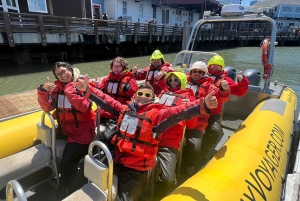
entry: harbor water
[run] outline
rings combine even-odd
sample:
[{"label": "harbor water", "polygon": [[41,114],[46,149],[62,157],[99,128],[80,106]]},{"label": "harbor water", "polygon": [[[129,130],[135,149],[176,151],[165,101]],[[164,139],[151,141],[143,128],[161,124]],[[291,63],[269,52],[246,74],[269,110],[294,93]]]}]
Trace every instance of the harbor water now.
[{"label": "harbor water", "polygon": [[[48,64],[42,64],[40,60],[34,60],[23,65],[19,66],[14,63],[6,61],[1,61],[0,70],[0,82],[2,86],[0,92],[0,96],[3,95],[26,91],[35,89],[39,85],[44,83],[48,76],[52,82],[55,80],[51,70],[56,60],[49,61]],[[300,97],[300,81],[299,83],[300,59],[299,55],[300,51],[300,47],[275,47],[274,66],[274,71],[270,82],[278,81],[278,84],[285,84],[294,90],[298,97]],[[235,68],[237,72],[246,70],[247,69],[256,69],[263,73],[263,68],[261,62],[261,47],[234,47],[236,48],[208,50],[215,52],[224,57],[226,66],[231,66]],[[86,58],[82,61],[70,60],[69,63],[73,64],[73,67],[79,68],[82,75],[87,74],[91,77],[98,76],[98,77],[107,75],[109,69],[110,71],[109,64],[112,58],[102,58],[99,54],[99,59],[91,61],[90,59]],[[125,57],[128,62],[130,68],[139,63],[139,68],[146,67],[149,63],[150,54],[136,57]],[[173,63],[176,53],[164,53],[165,60],[168,62]],[[263,87],[263,78],[261,84]],[[298,103],[298,112],[300,107]]]}]

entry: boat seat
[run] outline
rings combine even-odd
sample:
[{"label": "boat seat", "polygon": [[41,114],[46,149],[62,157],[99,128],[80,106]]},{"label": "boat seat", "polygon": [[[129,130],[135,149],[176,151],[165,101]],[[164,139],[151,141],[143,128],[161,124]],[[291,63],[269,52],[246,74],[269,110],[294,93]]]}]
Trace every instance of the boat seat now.
[{"label": "boat seat", "polygon": [[17,180],[33,173],[37,170],[42,168],[48,165],[51,158],[52,157],[51,150],[47,147],[42,144],[40,144],[23,151],[7,157],[0,159],[0,165],[1,169],[0,174],[0,189],[5,186],[11,180]]},{"label": "boat seat", "polygon": [[[98,187],[93,183],[87,183],[80,189],[76,191],[72,194],[63,200],[64,201],[73,201],[77,200],[94,201],[94,200],[101,201],[106,201],[107,199],[107,190],[104,192]],[[118,178],[115,174],[113,177],[113,181],[112,198],[114,201],[117,195],[118,179]]]},{"label": "boat seat", "polygon": [[[84,176],[90,181],[88,183],[78,190],[71,194],[71,195],[64,199],[64,201],[87,200],[91,200],[106,201],[108,197],[108,184],[110,177],[112,182],[112,200],[116,200],[115,199],[117,195],[118,185],[118,178],[116,175],[112,175],[112,170],[110,175],[109,172],[109,168],[113,168],[113,167],[108,167],[101,162],[96,159],[92,156],[92,150],[95,144],[100,144],[102,149],[103,145],[106,147],[105,154],[110,153],[105,145],[99,141],[95,141],[90,144],[89,150],[89,154],[85,156],[84,163]],[[111,155],[107,157],[109,157],[109,161],[111,161],[111,166],[112,166],[112,159]]]}]

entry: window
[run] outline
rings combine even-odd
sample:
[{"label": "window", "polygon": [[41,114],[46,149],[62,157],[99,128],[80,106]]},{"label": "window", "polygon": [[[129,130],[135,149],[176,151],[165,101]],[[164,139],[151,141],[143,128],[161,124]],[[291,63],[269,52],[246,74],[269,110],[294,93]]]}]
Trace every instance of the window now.
[{"label": "window", "polygon": [[278,23],[277,21],[276,25],[277,23],[277,29],[282,29],[283,25],[283,23],[282,22]]},{"label": "window", "polygon": [[123,15],[127,15],[127,2],[125,1],[123,1]]},{"label": "window", "polygon": [[181,21],[181,17],[182,13],[181,15],[181,10],[176,10],[176,21]]},{"label": "window", "polygon": [[153,18],[156,19],[156,8],[157,7],[153,6]]},{"label": "window", "polygon": [[283,6],[282,8],[282,12],[285,12],[289,13],[293,12],[293,6]]},{"label": "window", "polygon": [[274,12],[276,13],[277,12],[277,8],[276,6]]},{"label": "window", "polygon": [[[46,0],[27,0],[29,9],[29,11],[34,12],[48,13],[47,12],[47,7]],[[6,0],[8,1],[10,0]]]},{"label": "window", "polygon": [[300,13],[300,7],[295,7],[295,13]]},{"label": "window", "polygon": [[[16,7],[16,3],[15,0],[6,0],[7,4],[7,6],[9,6]],[[2,4],[2,3],[1,2],[1,4]]]},{"label": "window", "polygon": [[194,13],[190,12],[188,14],[188,20],[189,22],[193,22],[193,14]]},{"label": "window", "polygon": [[163,10],[162,13],[162,23],[167,24],[169,24],[169,10]]},{"label": "window", "polygon": [[140,4],[139,7],[139,17],[143,17],[143,4]]}]

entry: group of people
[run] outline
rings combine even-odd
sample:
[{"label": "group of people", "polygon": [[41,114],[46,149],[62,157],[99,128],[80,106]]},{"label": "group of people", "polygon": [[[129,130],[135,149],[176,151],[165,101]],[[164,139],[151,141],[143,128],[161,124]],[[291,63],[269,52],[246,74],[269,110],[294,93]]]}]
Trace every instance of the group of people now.
[{"label": "group of people", "polygon": [[[114,172],[118,177],[118,193],[117,200],[138,200],[142,193],[149,188],[149,174],[153,174],[153,170],[156,166],[160,169],[156,184],[166,188],[176,183],[176,177],[175,170],[181,141],[184,136],[187,142],[183,150],[187,174],[195,174],[195,162],[200,159],[202,138],[208,135],[208,141],[213,144],[221,133],[221,124],[222,104],[229,100],[231,94],[242,96],[248,91],[248,79],[240,72],[237,76],[237,83],[230,79],[224,69],[224,59],[218,55],[211,58],[208,62],[198,61],[191,65],[187,74],[180,69],[174,68],[166,61],[163,55],[159,50],[155,50],[151,56],[149,66],[140,70],[137,65],[130,69],[128,64],[124,58],[118,57],[112,60],[109,66],[111,70],[108,75],[101,82],[91,81],[87,76],[79,76],[79,71],[66,62],[57,62],[53,68],[53,74],[57,80],[53,83],[47,78],[46,82],[38,87],[38,101],[43,111],[53,111],[53,116],[57,121],[62,132],[67,138],[67,144],[64,151],[61,164],[61,180],[57,193],[57,199],[62,199],[71,193],[70,188],[80,160],[87,152],[89,144],[95,137],[95,112],[91,107],[93,102],[100,106],[101,122],[106,126],[103,141],[113,153],[114,167]],[[138,85],[136,80],[145,80],[144,84]]]},{"label": "group of people", "polygon": [[95,13],[94,15],[94,19],[99,19],[108,20],[108,17],[105,11],[103,15],[100,13]]}]

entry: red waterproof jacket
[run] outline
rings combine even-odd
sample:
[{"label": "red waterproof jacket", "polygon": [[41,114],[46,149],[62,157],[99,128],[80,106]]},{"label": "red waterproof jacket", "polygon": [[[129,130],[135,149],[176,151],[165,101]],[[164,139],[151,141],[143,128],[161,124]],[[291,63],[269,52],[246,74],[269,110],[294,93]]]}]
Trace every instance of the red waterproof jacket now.
[{"label": "red waterproof jacket", "polygon": [[151,85],[153,87],[155,95],[157,96],[160,94],[161,90],[161,89],[158,84],[156,79],[155,78],[158,72],[162,69],[164,69],[166,73],[170,72],[174,71],[173,70],[168,62],[166,62],[157,68],[155,68],[151,63],[149,66],[137,71],[137,72],[134,76],[136,80],[142,80],[146,79],[146,83]]},{"label": "red waterproof jacket", "polygon": [[[219,102],[225,102],[229,100],[230,96],[230,90],[224,91],[223,91],[219,88],[218,88],[213,84],[213,80],[211,77],[205,76],[201,79],[197,81],[192,80],[190,76],[188,74],[188,81],[187,88],[188,88],[192,89],[195,95],[195,98],[198,99],[207,95],[212,91],[215,90],[214,96],[215,95],[216,97],[219,105]],[[191,120],[186,121],[187,123],[187,127],[190,129],[196,129],[201,131],[204,132],[207,125],[208,125],[208,121],[209,115],[202,115],[194,118],[198,119],[195,121],[194,119],[190,121]]]},{"label": "red waterproof jacket", "polygon": [[[211,77],[213,78],[215,86],[219,87],[221,78],[224,77],[224,78],[228,83],[230,88],[230,92],[232,95],[241,96],[245,95],[247,93],[248,89],[249,82],[246,76],[243,76],[243,80],[242,81],[237,83],[233,81],[230,77],[227,76],[227,72],[228,71],[224,70],[217,73],[211,74]],[[211,110],[211,115],[218,114],[222,114],[222,111],[223,103],[227,101],[224,101],[220,100],[219,102],[218,100],[218,107]],[[211,73],[211,71],[209,72]]]},{"label": "red waterproof jacket", "polygon": [[58,114],[63,134],[68,135],[67,142],[76,142],[82,144],[89,144],[93,140],[95,133],[95,114],[91,107],[92,103],[91,101],[84,98],[82,96],[75,88],[76,83],[74,82],[69,83],[66,85],[58,80],[53,83],[57,86],[50,92],[37,90],[38,96],[38,101],[43,111],[49,112],[56,109],[54,117]]},{"label": "red waterproof jacket", "polygon": [[[162,133],[162,137],[159,143],[159,147],[167,147],[172,148],[179,149],[181,140],[182,140],[184,127],[186,126],[186,121],[180,121],[178,124],[168,128],[167,130]],[[160,100],[160,104],[164,105],[164,107],[173,107],[177,105],[183,104],[183,100],[186,99],[193,101],[195,100],[193,91],[190,89],[186,89],[178,90],[173,92],[169,92],[173,90],[170,87],[170,91],[162,91],[162,93],[158,96]],[[191,121],[193,120],[188,120]]]},{"label": "red waterproof jacket", "polygon": [[[127,71],[123,71],[122,73],[116,75],[111,71],[108,76],[103,79],[101,83],[96,87],[100,89],[104,92],[109,95],[116,100],[123,104],[126,104],[126,102],[131,100],[132,96],[136,93],[138,86],[138,85],[131,72]],[[101,109],[100,113],[101,117],[107,118],[108,119],[113,119],[117,118],[113,115]],[[123,91],[123,87],[125,84],[129,84],[130,86],[129,90],[125,92]]]},{"label": "red waterproof jacket", "polygon": [[[114,163],[120,163],[127,167],[142,171],[146,171],[152,169],[156,162],[155,157],[157,153],[157,149],[161,134],[163,132],[168,128],[183,120],[189,119],[195,116],[206,114],[209,112],[204,103],[204,98],[166,109],[160,109],[163,107],[159,104],[155,104],[151,102],[138,107],[133,101],[128,105],[123,105],[101,91],[93,87],[90,87],[84,97],[89,98],[102,108],[107,111],[116,116],[119,116],[119,122],[117,130],[117,136],[113,138],[114,140],[119,137],[120,132],[123,136],[127,136],[119,144],[119,140],[117,141],[114,159]],[[146,120],[142,121],[140,129],[140,132],[135,133],[137,127],[129,126],[133,117],[136,119],[139,115],[147,117],[150,121]],[[139,152],[138,149],[138,142],[133,150],[127,148],[134,143],[132,143],[132,138],[137,139],[143,141],[144,146],[139,147]],[[133,113],[129,117],[123,118],[125,116],[117,114],[126,114],[128,106]],[[150,130],[151,132],[151,137],[145,138],[141,140],[137,134],[145,136],[149,135]],[[147,151],[143,153],[142,148],[148,146]],[[123,146],[124,143],[129,143],[128,146]],[[140,118],[137,122],[137,126],[140,121]],[[123,126],[123,121],[125,122]],[[131,130],[134,129],[134,132]]]}]

